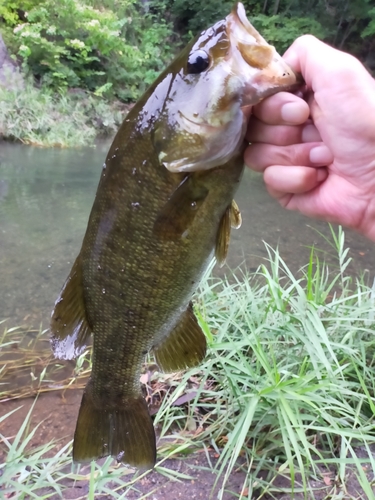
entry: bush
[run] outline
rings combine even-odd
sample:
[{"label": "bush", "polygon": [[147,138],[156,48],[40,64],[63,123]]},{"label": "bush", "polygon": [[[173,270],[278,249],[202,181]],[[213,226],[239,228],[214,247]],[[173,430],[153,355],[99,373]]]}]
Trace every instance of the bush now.
[{"label": "bush", "polygon": [[[280,53],[284,52],[291,43],[299,36],[305,33],[310,33],[322,39],[326,38],[330,32],[319,21],[314,18],[306,17],[299,17],[283,11],[287,9],[281,9],[280,14],[276,12],[272,13],[270,8],[265,9],[267,2],[264,3],[263,9],[261,9],[261,5],[253,0],[244,0],[245,7],[249,20],[268,42],[275,46]],[[175,0],[172,4],[171,8],[173,13],[177,18],[180,29],[190,34],[199,32],[228,15],[234,3],[227,1],[222,2],[218,5],[216,1],[210,0],[206,1],[203,5],[199,0]]]},{"label": "bush", "polygon": [[[40,81],[55,90],[77,87],[87,89],[97,94],[120,98],[126,100],[137,98],[154,79],[172,53],[170,42],[173,27],[160,15],[150,11],[146,12],[135,0],[115,0],[108,6],[102,5],[97,7],[88,1],[72,0],[21,0],[15,4],[10,0],[5,0],[0,12],[5,22],[5,38],[9,40],[9,31],[13,30],[14,38],[12,46],[21,60],[24,71],[30,73]],[[159,13],[162,6],[159,1],[157,5]]]},{"label": "bush", "polygon": [[198,0],[176,0],[172,2],[171,9],[177,20],[178,25],[181,31],[195,35],[221,19],[227,16],[233,6],[233,1],[228,1],[218,2],[210,0],[203,3]]},{"label": "bush", "polygon": [[283,54],[296,38],[307,33],[315,35],[317,38],[324,39],[329,35],[327,29],[322,26],[320,22],[312,18],[305,17],[289,18],[284,15],[278,14],[270,16],[261,14],[254,16],[251,20],[255,27],[270,44],[274,45],[279,53]]},{"label": "bush", "polygon": [[114,134],[124,117],[117,103],[110,104],[102,98],[91,95],[85,92],[71,93],[57,93],[47,88],[37,89],[28,81],[24,89],[7,90],[0,88],[0,137],[12,140],[18,140],[26,144],[45,146],[73,147],[93,144],[95,138],[99,135]]}]

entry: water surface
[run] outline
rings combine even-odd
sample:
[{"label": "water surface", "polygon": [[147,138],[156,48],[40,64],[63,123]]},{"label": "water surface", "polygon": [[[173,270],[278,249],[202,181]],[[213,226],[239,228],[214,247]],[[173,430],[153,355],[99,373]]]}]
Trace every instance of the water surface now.
[{"label": "water surface", "polygon": [[[94,148],[86,148],[74,150],[60,149],[43,149],[16,144],[0,143],[0,319],[9,318],[7,326],[26,325],[32,327],[47,327],[54,302],[80,248],[102,167],[110,143],[103,143]],[[278,245],[282,256],[292,269],[296,270],[308,262],[309,248],[312,244],[332,253],[332,249],[316,231],[331,235],[328,225],[282,209],[268,195],[259,176],[247,172],[245,176],[236,199],[243,215],[243,226],[233,233],[228,261],[230,268],[245,262],[247,268],[254,269],[265,260],[266,254],[263,240],[274,246]],[[352,272],[357,273],[368,268],[370,276],[374,274],[375,260],[373,244],[364,238],[348,231],[345,236],[353,258]],[[336,259],[326,255],[334,267]]]}]

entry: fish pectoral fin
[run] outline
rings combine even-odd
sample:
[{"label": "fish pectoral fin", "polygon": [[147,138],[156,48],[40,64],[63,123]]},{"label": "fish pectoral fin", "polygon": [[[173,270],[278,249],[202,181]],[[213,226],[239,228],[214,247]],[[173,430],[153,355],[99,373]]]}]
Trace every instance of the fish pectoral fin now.
[{"label": "fish pectoral fin", "polygon": [[198,365],[204,359],[206,352],[206,338],[197,320],[193,310],[191,302],[187,309],[182,315],[179,321],[170,334],[166,337],[162,343],[153,348],[157,364],[165,372],[172,372]]},{"label": "fish pectoral fin", "polygon": [[231,226],[232,219],[231,215],[232,209],[232,205],[229,205],[226,210],[221,219],[217,235],[215,251],[215,256],[218,264],[221,268],[225,263],[228,251],[230,238]]},{"label": "fish pectoral fin", "polygon": [[154,233],[159,237],[163,239],[175,239],[181,237],[187,233],[209,192],[207,188],[198,182],[195,182],[192,176],[186,176],[173,193],[158,215],[154,224]]},{"label": "fish pectoral fin", "polygon": [[73,462],[84,463],[110,455],[116,458],[118,462],[125,463],[143,470],[148,470],[154,467],[156,460],[156,441],[152,421],[145,401],[142,396],[131,398],[121,402],[121,406],[117,409],[108,408],[104,402],[102,408],[98,408],[94,403],[92,395],[92,388],[89,383],[83,396],[79,413],[74,437],[73,452]]},{"label": "fish pectoral fin", "polygon": [[230,209],[230,215],[231,227],[235,229],[239,229],[241,227],[242,221],[241,213],[237,204],[233,199],[232,202]]},{"label": "fish pectoral fin", "polygon": [[81,354],[84,350],[91,332],[90,328],[87,321],[83,294],[82,271],[79,254],[76,260],[59,296],[55,303],[55,307],[52,314],[50,327],[51,331],[51,344],[55,357],[62,359],[72,359]]}]

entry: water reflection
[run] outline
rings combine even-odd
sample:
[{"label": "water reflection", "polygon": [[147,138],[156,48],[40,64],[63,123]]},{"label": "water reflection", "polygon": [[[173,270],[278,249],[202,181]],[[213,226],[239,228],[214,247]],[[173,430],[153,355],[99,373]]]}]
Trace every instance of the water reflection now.
[{"label": "water reflection", "polygon": [[[10,318],[8,325],[26,324],[37,328],[41,322],[46,327],[55,300],[80,247],[102,167],[109,144],[99,144],[96,149],[90,148],[75,150],[42,149],[19,145],[1,143],[0,148],[0,318]],[[229,266],[234,267],[245,261],[248,268],[255,269],[266,257],[263,240],[274,246],[279,245],[282,256],[294,271],[308,262],[309,246],[314,245],[329,252],[333,251],[314,228],[328,236],[331,232],[324,222],[315,222],[297,214],[280,209],[277,203],[270,198],[264,189],[261,178],[247,172],[236,199],[243,215],[243,224],[240,230],[234,230],[228,260]],[[347,241],[354,259],[352,268],[355,273],[368,268],[373,275],[375,260],[372,243],[354,233],[347,232]],[[332,258],[332,266],[337,262]]]}]

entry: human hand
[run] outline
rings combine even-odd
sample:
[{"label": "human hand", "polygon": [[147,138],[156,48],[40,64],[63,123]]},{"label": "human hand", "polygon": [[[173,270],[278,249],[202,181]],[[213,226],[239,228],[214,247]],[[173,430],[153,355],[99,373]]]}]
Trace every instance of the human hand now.
[{"label": "human hand", "polygon": [[252,143],[245,152],[245,162],[252,169],[262,172],[268,190],[285,208],[297,210],[306,215],[342,224],[361,232],[375,241],[375,81],[358,60],[347,54],[332,48],[309,34],[296,40],[283,57],[295,71],[301,72],[311,93],[306,102],[293,94],[280,93],[268,98],[253,108],[253,115],[250,120],[247,138]]}]

